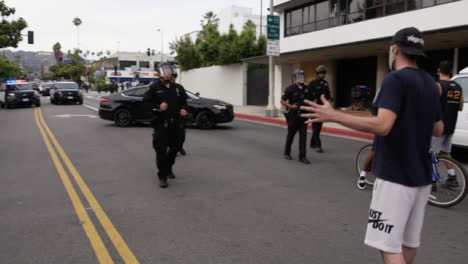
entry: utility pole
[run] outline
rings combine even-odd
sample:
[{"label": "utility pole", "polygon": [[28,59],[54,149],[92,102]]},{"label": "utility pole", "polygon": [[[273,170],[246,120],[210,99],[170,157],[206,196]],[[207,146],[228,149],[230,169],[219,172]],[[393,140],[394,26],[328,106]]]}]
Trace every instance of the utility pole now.
[{"label": "utility pole", "polygon": [[163,62],[163,55],[164,51],[163,46],[163,30],[161,29],[156,30],[159,32],[160,32],[161,36],[161,62]]},{"label": "utility pole", "polygon": [[[268,106],[267,106],[265,115],[268,117],[277,117],[278,113],[278,110],[275,105],[275,100],[274,91],[275,93],[274,86],[274,58],[271,54],[269,57],[269,101]],[[270,14],[272,17],[274,13],[273,10],[273,0],[270,0]]]},{"label": "utility pole", "polygon": [[263,0],[260,0],[260,31],[259,38],[262,34],[262,29],[263,13]]}]

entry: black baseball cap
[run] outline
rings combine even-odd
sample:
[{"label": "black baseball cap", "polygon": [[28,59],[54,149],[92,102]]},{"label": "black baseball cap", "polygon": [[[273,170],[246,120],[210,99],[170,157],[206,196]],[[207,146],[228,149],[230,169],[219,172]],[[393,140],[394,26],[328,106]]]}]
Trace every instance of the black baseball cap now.
[{"label": "black baseball cap", "polygon": [[391,45],[397,45],[401,49],[404,54],[418,56],[425,56],[427,55],[423,52],[424,44],[423,34],[415,27],[408,27],[410,28],[405,28],[398,31],[392,38]]}]

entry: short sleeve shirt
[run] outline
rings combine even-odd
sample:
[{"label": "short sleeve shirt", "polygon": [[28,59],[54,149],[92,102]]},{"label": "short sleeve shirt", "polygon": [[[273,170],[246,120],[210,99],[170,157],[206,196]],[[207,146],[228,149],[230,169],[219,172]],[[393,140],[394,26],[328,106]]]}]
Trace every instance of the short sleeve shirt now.
[{"label": "short sleeve shirt", "polygon": [[314,98],[317,99],[317,103],[321,105],[323,104],[321,100],[320,99],[323,94],[327,100],[330,100],[331,98],[330,94],[330,90],[328,82],[325,80],[319,78],[310,82],[308,88],[312,91],[313,95]]},{"label": "short sleeve shirt", "polygon": [[287,101],[291,104],[303,105],[305,99],[309,100],[313,100],[313,96],[311,92],[305,85],[299,86],[295,84],[293,84],[288,87],[285,90],[282,96],[282,100]]},{"label": "short sleeve shirt", "polygon": [[447,81],[441,80],[439,82],[442,88],[442,94],[440,97],[441,109],[442,119],[444,123],[444,134],[447,135],[453,134],[455,131],[458,115],[460,100],[463,96],[462,94],[463,90],[456,82],[452,81]]},{"label": "short sleeve shirt", "polygon": [[378,178],[410,187],[416,187],[428,185],[432,183],[431,161],[429,152],[434,123],[440,120],[440,109],[439,94],[437,84],[429,74],[419,69],[407,67],[400,70],[391,72],[385,78],[381,88],[376,98],[374,106],[380,109],[386,109],[395,113],[397,117],[391,130],[387,136],[375,136],[375,156],[372,167],[374,173]]}]

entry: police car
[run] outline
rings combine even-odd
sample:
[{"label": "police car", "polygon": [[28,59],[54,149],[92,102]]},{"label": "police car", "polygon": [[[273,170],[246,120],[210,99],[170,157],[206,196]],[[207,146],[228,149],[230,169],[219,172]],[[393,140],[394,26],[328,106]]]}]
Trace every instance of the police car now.
[{"label": "police car", "polygon": [[29,106],[34,105],[39,107],[41,104],[40,99],[40,95],[38,91],[34,90],[31,84],[24,81],[18,80],[8,80],[0,86],[0,106],[3,108],[10,108],[18,106]]},{"label": "police car", "polygon": [[453,77],[452,80],[458,83],[463,89],[464,103],[463,111],[458,113],[458,118],[455,132],[453,138],[452,143],[457,146],[468,147],[468,68],[466,68],[458,73],[460,74]]}]

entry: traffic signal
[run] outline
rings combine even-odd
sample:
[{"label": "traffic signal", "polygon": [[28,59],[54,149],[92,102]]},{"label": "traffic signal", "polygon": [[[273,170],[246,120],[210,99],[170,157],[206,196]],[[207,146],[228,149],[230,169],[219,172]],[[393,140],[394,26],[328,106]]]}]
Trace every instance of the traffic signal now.
[{"label": "traffic signal", "polygon": [[27,34],[28,38],[28,44],[34,44],[34,32],[32,31],[28,31],[28,36]]},{"label": "traffic signal", "polygon": [[150,48],[148,48],[147,51],[147,56],[150,56],[151,54]]}]

